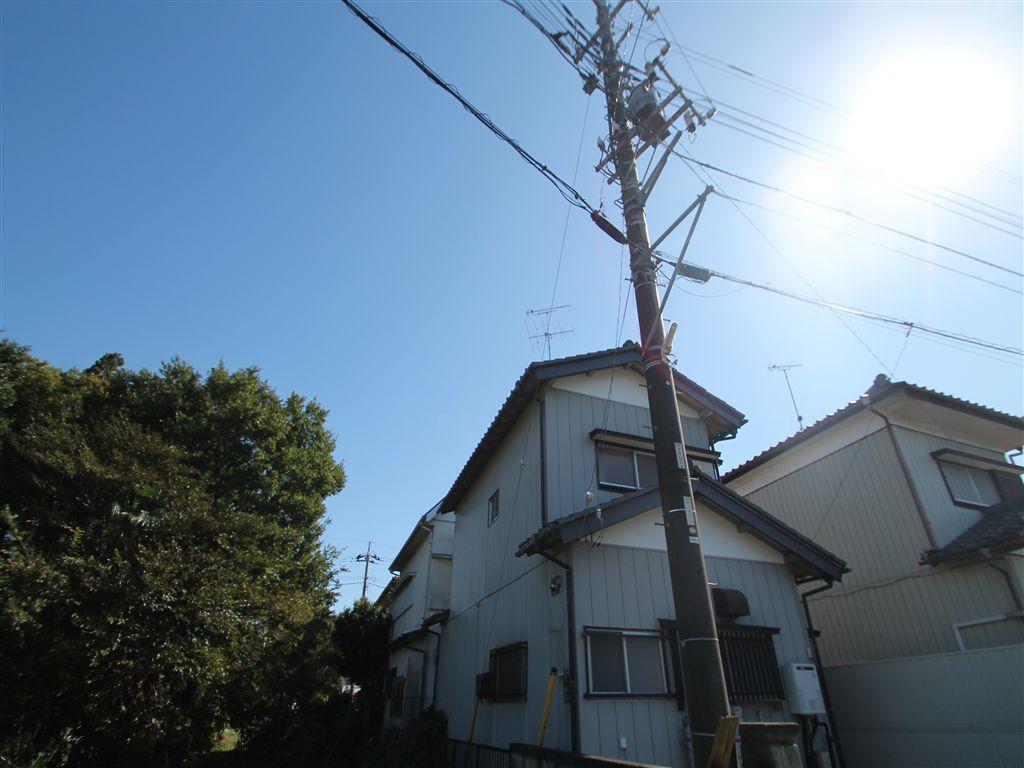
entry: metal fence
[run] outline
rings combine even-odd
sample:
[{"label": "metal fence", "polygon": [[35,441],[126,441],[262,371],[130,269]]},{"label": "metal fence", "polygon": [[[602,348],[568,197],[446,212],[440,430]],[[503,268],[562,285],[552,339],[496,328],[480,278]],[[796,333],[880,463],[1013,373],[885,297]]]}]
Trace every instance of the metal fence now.
[{"label": "metal fence", "polygon": [[448,762],[451,768],[512,768],[511,754],[509,750],[490,746],[462,741],[448,738]]}]

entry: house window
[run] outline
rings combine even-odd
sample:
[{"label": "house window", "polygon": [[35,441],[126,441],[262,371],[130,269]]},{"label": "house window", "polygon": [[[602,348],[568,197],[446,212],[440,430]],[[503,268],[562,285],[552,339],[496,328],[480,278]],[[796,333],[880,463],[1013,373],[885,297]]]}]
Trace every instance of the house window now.
[{"label": "house window", "polygon": [[990,471],[975,467],[947,461],[939,461],[938,463],[952,498],[955,503],[967,505],[985,507],[998,503],[1002,500],[995,479]]},{"label": "house window", "polygon": [[633,490],[657,483],[657,471],[655,455],[649,452],[602,443],[599,443],[597,447],[599,481],[601,486],[620,490]]},{"label": "house window", "polygon": [[774,646],[773,636],[780,631],[776,628],[743,626],[719,626],[718,630],[723,667],[730,697],[733,701],[784,699],[783,685]]},{"label": "house window", "polygon": [[527,642],[517,642],[491,650],[490,655],[489,673],[491,677],[488,686],[493,693],[493,699],[499,702],[520,701],[525,700],[527,693]]},{"label": "house window", "polygon": [[500,515],[499,498],[500,489],[494,492],[488,501],[488,526],[492,525]]},{"label": "house window", "polygon": [[[780,632],[779,628],[731,624],[719,624],[717,629],[725,679],[730,700],[734,702],[749,701],[780,700],[784,698],[784,690],[774,645],[773,637]],[[680,646],[675,620],[661,620],[662,625],[669,639],[672,678],[679,708],[684,710],[685,702],[683,692]]]},{"label": "house window", "polygon": [[663,695],[668,692],[663,649],[662,634],[657,631],[635,630],[599,629],[587,628],[586,632],[588,662],[588,693],[595,695],[615,695],[638,696]]}]

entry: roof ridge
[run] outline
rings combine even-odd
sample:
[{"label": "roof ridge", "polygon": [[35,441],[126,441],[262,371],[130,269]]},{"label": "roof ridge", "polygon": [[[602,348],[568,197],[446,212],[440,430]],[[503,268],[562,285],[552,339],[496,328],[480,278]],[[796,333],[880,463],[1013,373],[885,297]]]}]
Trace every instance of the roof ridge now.
[{"label": "roof ridge", "polygon": [[880,401],[898,390],[926,397],[943,405],[951,406],[973,413],[980,418],[987,418],[1024,431],[1024,418],[940,391],[902,380],[893,381],[883,374],[879,374],[868,389],[856,399],[827,414],[808,426],[771,445],[724,474],[722,480],[727,483],[765,462],[792,446],[810,438],[858,410]]}]

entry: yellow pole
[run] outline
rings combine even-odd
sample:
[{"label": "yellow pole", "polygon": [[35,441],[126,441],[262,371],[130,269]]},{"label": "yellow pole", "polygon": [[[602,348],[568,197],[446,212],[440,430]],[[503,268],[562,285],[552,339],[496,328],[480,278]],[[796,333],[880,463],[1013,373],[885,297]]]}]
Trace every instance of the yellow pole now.
[{"label": "yellow pole", "polygon": [[544,741],[550,710],[552,702],[557,674],[557,669],[552,667],[550,672],[541,724],[537,744],[538,747],[542,747]]}]

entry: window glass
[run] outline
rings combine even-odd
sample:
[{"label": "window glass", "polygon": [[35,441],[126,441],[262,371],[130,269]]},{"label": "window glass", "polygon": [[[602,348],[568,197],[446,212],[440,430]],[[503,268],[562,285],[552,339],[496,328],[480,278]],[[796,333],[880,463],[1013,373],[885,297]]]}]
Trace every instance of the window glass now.
[{"label": "window glass", "polygon": [[636,460],[636,466],[638,477],[638,487],[644,487],[658,483],[655,455],[637,451],[635,454]]},{"label": "window glass", "polygon": [[636,483],[633,460],[633,451],[605,445],[600,445],[599,450],[599,478],[601,483],[631,488],[636,488]]},{"label": "window glass", "polygon": [[496,490],[490,498],[488,502],[488,525],[491,525],[498,517],[500,513],[499,502],[499,490]]},{"label": "window glass", "polygon": [[981,503],[987,506],[1001,502],[1000,494],[993,477],[991,473],[977,468],[969,468],[977,490]]},{"label": "window glass", "polygon": [[626,635],[625,640],[629,674],[629,687],[631,693],[664,693],[666,689],[662,665],[662,656],[661,639],[657,636],[632,636]]},{"label": "window glass", "polygon": [[593,634],[588,637],[589,641],[592,691],[603,693],[626,693],[625,668],[623,653],[622,637],[617,634]]},{"label": "window glass", "polygon": [[946,478],[953,499],[957,501],[988,506],[1000,502],[1000,494],[993,478],[989,472],[975,467],[970,467],[949,462],[942,462],[940,466]]}]

